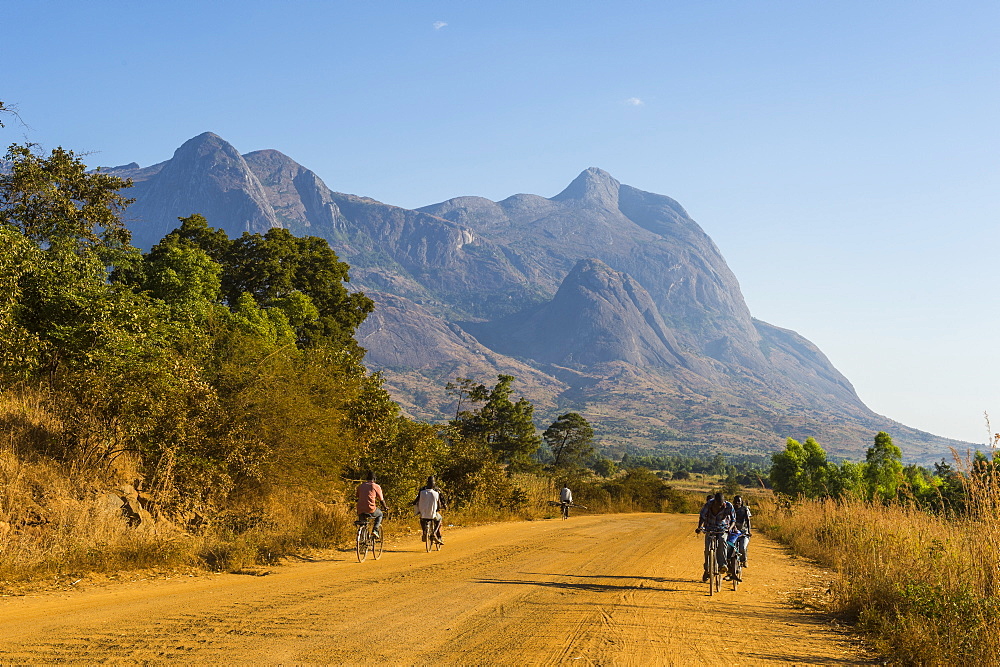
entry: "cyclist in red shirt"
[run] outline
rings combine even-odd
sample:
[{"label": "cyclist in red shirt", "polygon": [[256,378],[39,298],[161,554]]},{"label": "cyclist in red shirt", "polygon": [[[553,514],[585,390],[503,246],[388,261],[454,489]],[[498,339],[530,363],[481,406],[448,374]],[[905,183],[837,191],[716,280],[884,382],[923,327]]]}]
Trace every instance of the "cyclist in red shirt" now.
[{"label": "cyclist in red shirt", "polygon": [[378,535],[383,517],[383,509],[387,509],[381,487],[376,483],[374,472],[368,471],[366,481],[359,485],[356,491],[357,501],[357,511],[359,520],[366,520],[370,517],[374,518],[373,534]]}]

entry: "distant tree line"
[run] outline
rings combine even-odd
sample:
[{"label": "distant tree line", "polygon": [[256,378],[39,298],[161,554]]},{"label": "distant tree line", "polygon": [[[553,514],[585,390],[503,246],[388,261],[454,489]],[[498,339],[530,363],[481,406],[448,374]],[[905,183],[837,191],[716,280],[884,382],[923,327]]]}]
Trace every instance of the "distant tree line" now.
[{"label": "distant tree line", "polygon": [[770,479],[775,491],[791,497],[813,499],[855,497],[874,502],[908,501],[929,510],[955,513],[965,511],[967,501],[967,484],[985,476],[996,474],[997,463],[977,451],[968,475],[963,475],[944,459],[931,470],[915,464],[903,465],[901,451],[887,432],[880,432],[875,435],[873,444],[866,451],[865,460],[860,462],[843,461],[838,464],[828,460],[826,452],[814,438],[808,437],[803,444],[789,437],[784,450],[773,454]]},{"label": "distant tree line", "polygon": [[716,452],[711,454],[697,455],[684,454],[668,455],[635,455],[627,453],[621,458],[620,467],[627,469],[642,467],[659,472],[660,476],[666,479],[683,480],[689,478],[692,473],[726,477],[731,485],[754,487],[769,486],[769,457],[765,455],[743,454],[725,454]]}]

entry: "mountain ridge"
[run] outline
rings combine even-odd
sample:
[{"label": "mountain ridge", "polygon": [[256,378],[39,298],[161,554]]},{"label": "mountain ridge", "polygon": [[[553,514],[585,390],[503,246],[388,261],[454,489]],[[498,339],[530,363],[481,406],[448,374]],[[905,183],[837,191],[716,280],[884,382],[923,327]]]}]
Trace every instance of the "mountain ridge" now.
[{"label": "mountain ridge", "polygon": [[597,167],[584,170],[553,198],[521,193],[496,202],[480,197],[457,197],[416,209],[399,208],[367,197],[335,192],[316,174],[276,150],[260,150],[242,155],[217,135],[205,133],[184,143],[170,160],[143,169],[131,164],[109,170],[135,177],[137,201],[128,224],[147,248],[173,217],[201,213],[231,235],[279,227],[324,238],[351,267],[352,287],[374,294],[381,307],[358,331],[371,369],[393,370],[392,395],[414,416],[439,420],[449,415],[442,386],[459,373],[474,373],[483,381],[512,370],[525,377],[525,394],[540,405],[542,418],[572,409],[595,421],[602,444],[609,452],[696,447],[735,451],[771,451],[789,437],[815,436],[833,455],[860,456],[876,431],[890,428],[911,459],[927,461],[962,443],[915,430],[872,412],[820,350],[796,332],[752,318],[737,281],[712,239],[673,198],[624,185]]}]

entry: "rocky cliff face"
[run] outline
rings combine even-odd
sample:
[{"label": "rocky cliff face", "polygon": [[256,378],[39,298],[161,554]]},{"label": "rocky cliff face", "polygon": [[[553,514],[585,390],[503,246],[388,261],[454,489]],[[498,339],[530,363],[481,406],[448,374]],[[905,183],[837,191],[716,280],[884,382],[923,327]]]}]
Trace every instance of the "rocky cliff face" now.
[{"label": "rocky cliff face", "polygon": [[768,366],[759,349],[759,336],[742,296],[739,285],[713,242],[676,202],[668,198],[623,186],[604,171],[592,168],[581,173],[564,191],[550,199],[529,195],[518,195],[494,204],[474,198],[462,198],[419,209],[447,219],[458,220],[514,253],[521,271],[551,295],[579,259],[598,258],[613,269],[630,275],[647,290],[663,320],[674,328],[682,343],[706,356],[764,373]]},{"label": "rocky cliff face", "polygon": [[552,300],[523,312],[488,323],[466,325],[477,338],[493,349],[511,355],[526,357],[538,362],[583,368],[606,362],[620,361],[637,366],[667,370],[677,367],[704,369],[704,364],[693,355],[683,351],[671,329],[666,326],[647,291],[629,275],[614,271],[600,260],[588,259],[579,261],[561,285]]},{"label": "rocky cliff face", "polygon": [[334,199],[334,195],[315,173],[303,167],[280,152],[273,150],[254,151],[244,156],[246,163],[263,188],[267,199],[281,225],[297,235],[331,236],[345,231],[346,223]]},{"label": "rocky cliff face", "polygon": [[205,133],[183,144],[170,160],[144,169],[132,163],[109,171],[136,180],[128,221],[138,246],[148,248],[177,225],[176,217],[199,213],[232,236],[279,227],[324,238],[352,268],[352,286],[372,293],[379,307],[358,333],[370,368],[387,370],[387,385],[410,413],[425,418],[447,418],[450,408],[442,386],[459,375],[489,382],[499,373],[515,374],[543,420],[573,409],[591,418],[610,454],[627,448],[771,450],[788,438],[814,436],[835,455],[860,456],[877,430],[889,430],[911,458],[939,458],[955,442],[910,429],[871,412],[820,350],[797,334],[751,318],[736,279],[713,242],[674,199],[623,185],[601,169],[586,169],[554,198],[520,193],[498,202],[478,197],[460,197],[413,211],[329,189],[316,174],[273,149],[242,155],[215,134]]},{"label": "rocky cliff face", "polygon": [[128,211],[129,225],[133,232],[133,241],[138,247],[149,248],[168,232],[178,226],[177,218],[199,213],[223,228],[232,236],[238,236],[244,232],[261,233],[281,225],[268,199],[267,193],[242,156],[229,144],[213,133],[208,132],[189,140],[176,150],[172,159],[156,167],[155,173],[139,173],[127,167],[111,171],[117,175],[126,175],[130,170],[137,181],[130,195],[137,201]]},{"label": "rocky cliff face", "polygon": [[567,384],[536,368],[490,349],[456,324],[449,322],[409,299],[387,293],[374,291],[367,294],[376,302],[376,309],[357,331],[357,340],[368,352],[368,365],[385,371],[386,384],[412,415],[425,419],[438,420],[454,412],[453,400],[443,392],[444,384],[458,377],[476,378],[484,382],[495,379],[501,373],[515,376],[518,380],[518,391],[531,400],[541,411],[555,409],[557,397],[569,388]]}]

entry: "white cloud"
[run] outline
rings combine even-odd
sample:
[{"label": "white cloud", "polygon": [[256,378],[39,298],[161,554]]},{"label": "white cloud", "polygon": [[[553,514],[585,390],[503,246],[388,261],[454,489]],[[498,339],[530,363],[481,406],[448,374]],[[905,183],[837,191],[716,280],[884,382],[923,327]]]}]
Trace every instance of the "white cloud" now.
[{"label": "white cloud", "polygon": [[643,106],[644,102],[640,98],[636,97],[632,97],[625,100],[625,104],[632,106]]},{"label": "white cloud", "polygon": [[433,27],[435,30],[439,30],[448,25],[446,22],[441,21],[437,21],[433,23]]}]

